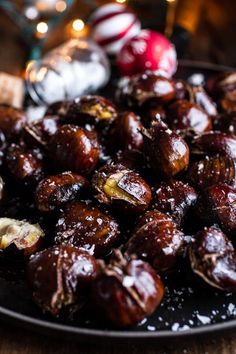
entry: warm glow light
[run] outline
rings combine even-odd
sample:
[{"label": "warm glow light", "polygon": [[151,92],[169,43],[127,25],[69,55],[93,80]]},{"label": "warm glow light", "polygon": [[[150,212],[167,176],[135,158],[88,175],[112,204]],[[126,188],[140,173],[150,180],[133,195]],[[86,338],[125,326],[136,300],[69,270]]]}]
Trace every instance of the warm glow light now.
[{"label": "warm glow light", "polygon": [[46,34],[48,30],[48,26],[47,23],[43,22],[39,22],[37,25],[36,30],[37,28],[37,32],[39,32],[41,34]]},{"label": "warm glow light", "polygon": [[29,69],[35,61],[33,60],[31,60],[27,62],[26,65],[26,71],[29,70]]},{"label": "warm glow light", "polygon": [[72,26],[75,31],[81,31],[83,30],[85,25],[83,21],[81,19],[77,19],[73,21]]},{"label": "warm glow light", "polygon": [[121,3],[121,4],[126,2],[126,0],[116,0],[117,3]]},{"label": "warm glow light", "polygon": [[177,1],[175,0],[165,0],[170,3]]},{"label": "warm glow light", "polygon": [[65,1],[61,0],[57,2],[55,6],[55,7],[58,12],[62,12],[65,11],[67,6]]},{"label": "warm glow light", "polygon": [[28,7],[25,10],[25,15],[28,19],[33,20],[37,18],[38,16],[38,12],[36,8],[32,6]]}]

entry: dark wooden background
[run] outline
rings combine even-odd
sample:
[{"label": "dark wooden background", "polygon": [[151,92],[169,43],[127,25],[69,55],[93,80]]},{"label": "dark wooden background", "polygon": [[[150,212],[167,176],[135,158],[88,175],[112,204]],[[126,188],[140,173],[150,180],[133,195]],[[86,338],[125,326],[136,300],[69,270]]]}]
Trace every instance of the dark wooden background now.
[{"label": "dark wooden background", "polygon": [[[148,341],[140,343],[135,341],[123,344],[121,340],[117,343],[113,345],[107,338],[103,343],[98,344],[90,340],[89,343],[81,343],[77,341],[68,340],[61,338],[53,338],[14,326],[0,320],[0,353],[39,354],[49,353],[66,354],[90,354],[94,353],[109,354],[127,353],[131,354],[140,353],[150,354],[154,353],[161,354],[181,354],[232,354],[236,353],[236,330],[232,333],[216,333],[211,337],[194,337],[177,341],[167,341],[163,343],[157,341],[150,343]],[[19,74],[22,72],[27,55],[27,51],[25,45],[19,38],[17,29],[4,14],[0,12],[0,71],[4,71],[14,74]]]}]

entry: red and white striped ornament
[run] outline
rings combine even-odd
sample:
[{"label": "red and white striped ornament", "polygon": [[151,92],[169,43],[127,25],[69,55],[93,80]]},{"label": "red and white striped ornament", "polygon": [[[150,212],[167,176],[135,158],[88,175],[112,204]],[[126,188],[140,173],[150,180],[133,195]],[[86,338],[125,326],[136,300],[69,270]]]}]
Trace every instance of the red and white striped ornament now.
[{"label": "red and white striped ornament", "polygon": [[165,36],[158,32],[150,30],[142,30],[138,35],[127,41],[119,53],[117,59],[117,64],[120,71],[123,75],[131,76],[148,70],[155,71],[160,71],[164,73],[168,77],[172,76],[175,72],[177,68],[177,60],[175,47],[173,45]]},{"label": "red and white striped ornament", "polygon": [[118,53],[125,43],[128,40],[139,33],[141,29],[141,24],[135,14],[128,9],[125,5],[114,3],[109,3],[98,8],[92,15],[90,19],[91,31],[92,38],[109,54],[114,55]]}]

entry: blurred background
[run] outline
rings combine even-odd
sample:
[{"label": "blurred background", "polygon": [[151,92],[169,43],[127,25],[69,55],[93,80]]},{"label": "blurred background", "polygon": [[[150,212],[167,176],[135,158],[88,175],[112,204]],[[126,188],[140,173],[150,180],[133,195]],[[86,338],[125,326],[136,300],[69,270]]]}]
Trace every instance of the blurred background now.
[{"label": "blurred background", "polygon": [[[154,29],[166,34],[175,44],[179,58],[183,58],[227,65],[236,67],[236,0],[122,0],[118,0],[115,2],[127,4],[137,15],[141,22],[143,28]],[[101,0],[24,0],[0,0],[0,48],[0,71],[15,74],[21,74],[29,60],[36,58],[50,49],[71,38],[82,36],[89,31],[87,20],[93,11],[106,2]]]}]

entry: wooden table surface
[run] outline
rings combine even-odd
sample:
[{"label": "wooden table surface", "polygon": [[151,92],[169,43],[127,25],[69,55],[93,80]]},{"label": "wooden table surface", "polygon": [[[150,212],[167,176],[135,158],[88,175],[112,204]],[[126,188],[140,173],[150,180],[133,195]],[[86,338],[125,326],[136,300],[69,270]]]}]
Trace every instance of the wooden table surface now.
[{"label": "wooden table surface", "polygon": [[[81,343],[69,340],[63,340],[63,338],[52,338],[13,326],[0,321],[0,353],[9,354],[7,353],[32,354],[50,353],[65,354],[100,354],[112,354],[125,353],[134,354],[138,353],[149,354],[155,353],[166,354],[232,354],[236,353],[236,332],[226,333],[221,334],[217,333],[212,338],[208,337],[194,337],[187,339],[182,339],[177,342],[169,341],[165,343],[156,342],[151,344],[147,341],[143,343],[135,343],[135,341],[124,344],[120,343],[113,345],[107,339],[100,345],[91,341],[88,343]],[[1,50],[0,59],[0,71],[6,71],[10,73],[20,73],[23,67],[26,57],[26,51],[24,46],[17,35],[17,29],[11,24],[7,23],[8,19],[0,11],[0,26],[1,30],[0,45],[5,50]]]}]

